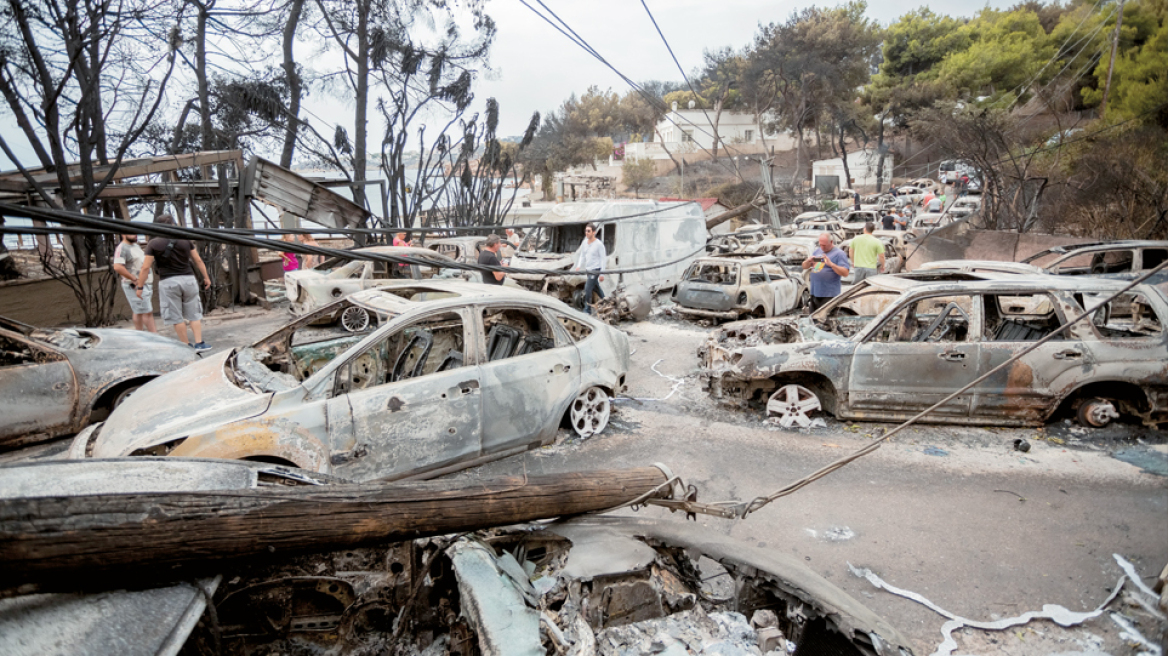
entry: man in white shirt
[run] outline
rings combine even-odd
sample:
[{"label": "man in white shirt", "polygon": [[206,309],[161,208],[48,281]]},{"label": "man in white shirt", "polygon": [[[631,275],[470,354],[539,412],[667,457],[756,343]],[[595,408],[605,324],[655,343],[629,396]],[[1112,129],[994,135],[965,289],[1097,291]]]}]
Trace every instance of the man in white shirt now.
[{"label": "man in white shirt", "polygon": [[586,282],[584,290],[584,312],[591,315],[593,291],[601,300],[606,296],[598,283],[604,279],[600,273],[603,269],[607,257],[606,250],[601,240],[597,239],[595,225],[590,223],[585,226],[585,238],[578,251],[578,257],[574,270],[582,270],[587,272]]},{"label": "man in white shirt", "polygon": [[137,295],[135,287],[144,261],[144,252],[137,243],[137,234],[124,235],[114,251],[113,268],[121,280],[121,286],[132,311],[132,321],[137,330],[142,331],[157,332],[152,308],[153,272],[148,272],[141,299]]}]

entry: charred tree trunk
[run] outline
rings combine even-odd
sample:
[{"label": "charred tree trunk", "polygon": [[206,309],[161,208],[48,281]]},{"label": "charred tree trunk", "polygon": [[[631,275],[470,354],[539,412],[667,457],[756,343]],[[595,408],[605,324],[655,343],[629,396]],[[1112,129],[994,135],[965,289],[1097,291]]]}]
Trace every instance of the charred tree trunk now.
[{"label": "charred tree trunk", "polygon": [[152,582],[220,569],[225,561],[256,556],[287,555],[459,532],[603,510],[628,503],[666,483],[666,475],[656,467],[492,479],[476,482],[453,481],[268,488],[214,492],[179,492],[6,499],[0,504],[0,589],[33,583],[41,590],[79,588],[81,579],[117,581],[147,573]]}]

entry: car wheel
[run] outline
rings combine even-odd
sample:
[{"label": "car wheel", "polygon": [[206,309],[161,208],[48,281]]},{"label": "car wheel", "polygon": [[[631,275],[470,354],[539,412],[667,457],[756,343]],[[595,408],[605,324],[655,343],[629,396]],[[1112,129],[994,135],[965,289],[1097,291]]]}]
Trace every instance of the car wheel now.
[{"label": "car wheel", "polygon": [[114,398],[110,407],[111,410],[115,409],[120,405],[141,387],[141,385],[132,385],[120,391]]},{"label": "car wheel", "polygon": [[364,330],[369,327],[370,319],[369,314],[363,308],[357,307],[349,307],[344,310],[341,315],[341,323],[343,328],[350,332],[359,332]]},{"label": "car wheel", "polygon": [[766,408],[768,416],[778,419],[780,426],[787,428],[795,426],[806,428],[811,425],[811,414],[823,409],[817,394],[804,386],[792,383],[780,387],[769,397]]},{"label": "car wheel", "polygon": [[587,437],[600,432],[605,428],[609,419],[611,408],[609,397],[606,391],[596,386],[590,387],[579,394],[573,402],[570,408],[570,420],[573,428],[580,437]]},{"label": "car wheel", "polygon": [[1077,418],[1079,423],[1084,426],[1099,428],[1106,426],[1114,419],[1119,418],[1119,414],[1111,401],[1100,398],[1092,398],[1084,401],[1077,410]]}]

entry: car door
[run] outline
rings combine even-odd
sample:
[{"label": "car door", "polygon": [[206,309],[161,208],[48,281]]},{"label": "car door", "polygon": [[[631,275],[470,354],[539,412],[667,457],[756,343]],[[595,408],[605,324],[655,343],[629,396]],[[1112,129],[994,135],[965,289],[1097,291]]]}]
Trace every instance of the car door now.
[{"label": "car door", "polygon": [[800,303],[800,284],[786,274],[785,270],[778,263],[765,265],[763,268],[769,280],[768,284],[772,292],[771,299],[771,305],[768,316],[778,316],[791,311]]},{"label": "car door", "polygon": [[477,317],[483,348],[483,357],[480,365],[483,403],[483,454],[494,453],[549,440],[555,433],[566,407],[578,392],[580,376],[580,360],[575,346],[556,331],[537,307],[511,304],[491,304],[477,309]]},{"label": "car door", "polygon": [[466,354],[474,343],[467,310],[447,310],[426,315],[392,331],[358,351],[338,368],[328,409],[330,440],[338,473],[362,480],[374,478],[398,478],[475,458],[481,453],[481,392],[478,368]]},{"label": "car door", "polygon": [[[1015,363],[978,384],[973,411],[980,418],[997,419],[1006,423],[1031,422],[1043,419],[1060,399],[1064,382],[1077,371],[1089,367],[1093,356],[1077,330],[1068,330],[1020,359]],[[986,294],[983,298],[985,325],[978,375],[987,373],[1048,335],[1066,320],[1063,308],[1054,295],[1047,292],[1013,292],[1008,294]]]},{"label": "car door", "polygon": [[67,358],[57,350],[14,332],[0,329],[0,404],[4,409],[3,418],[0,422],[0,443],[19,444],[24,435],[57,435],[71,430],[78,396],[78,388],[74,372]]},{"label": "car door", "polygon": [[[848,392],[848,405],[857,415],[884,418],[904,418],[930,407],[974,380],[977,375],[980,306],[975,295],[946,295],[912,299],[888,315],[877,328],[869,331],[854,353]],[[967,392],[946,403],[934,412],[935,416],[960,420],[969,414],[972,392]]]}]

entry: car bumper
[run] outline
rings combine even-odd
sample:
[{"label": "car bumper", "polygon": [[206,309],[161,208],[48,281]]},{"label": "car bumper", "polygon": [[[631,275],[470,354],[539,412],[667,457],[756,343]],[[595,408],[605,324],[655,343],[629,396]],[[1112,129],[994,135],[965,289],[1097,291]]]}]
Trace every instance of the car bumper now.
[{"label": "car bumper", "polygon": [[740,317],[741,313],[735,310],[723,311],[719,311],[695,309],[677,306],[676,311],[680,314],[697,317],[706,318],[731,319],[736,319]]}]

